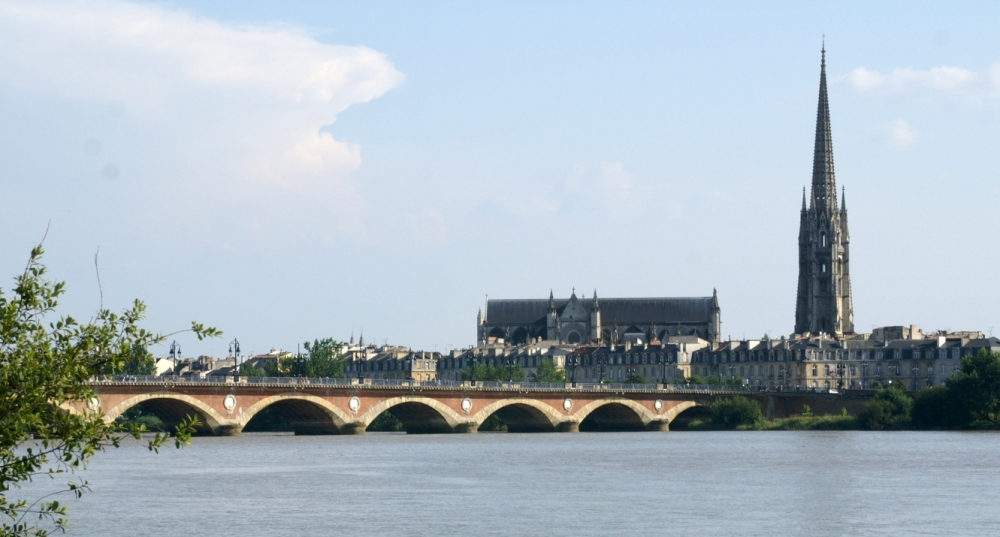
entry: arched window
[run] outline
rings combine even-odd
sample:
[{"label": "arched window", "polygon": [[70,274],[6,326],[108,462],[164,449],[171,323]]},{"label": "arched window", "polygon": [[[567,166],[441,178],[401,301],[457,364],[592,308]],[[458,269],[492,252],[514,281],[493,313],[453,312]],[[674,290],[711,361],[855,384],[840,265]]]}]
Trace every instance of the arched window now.
[{"label": "arched window", "polygon": [[825,248],[826,246],[827,248],[827,237],[826,233],[821,233],[821,246]]},{"label": "arched window", "polygon": [[827,264],[824,262],[822,265],[822,273],[824,273],[824,275],[827,271]]}]

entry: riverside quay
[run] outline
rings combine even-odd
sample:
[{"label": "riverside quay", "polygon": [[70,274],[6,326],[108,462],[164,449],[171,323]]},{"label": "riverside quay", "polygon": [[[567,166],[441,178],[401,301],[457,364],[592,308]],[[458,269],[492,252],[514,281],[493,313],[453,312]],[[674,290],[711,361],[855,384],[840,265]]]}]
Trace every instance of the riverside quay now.
[{"label": "riverside quay", "polygon": [[237,435],[261,410],[271,407],[286,418],[297,434],[363,434],[380,413],[390,409],[409,433],[474,433],[494,413],[507,424],[509,432],[669,431],[671,423],[707,417],[716,398],[741,394],[758,400],[768,418],[781,418],[802,412],[804,404],[818,413],[860,410],[868,393],[838,394],[811,392],[754,392],[745,387],[678,387],[660,384],[542,384],[530,383],[419,381],[350,381],[342,379],[248,378],[202,381],[131,377],[127,380],[92,381],[97,395],[83,408],[74,408],[78,412],[102,412],[109,422],[139,403],[172,427],[188,416],[197,416],[201,420],[200,434]]}]

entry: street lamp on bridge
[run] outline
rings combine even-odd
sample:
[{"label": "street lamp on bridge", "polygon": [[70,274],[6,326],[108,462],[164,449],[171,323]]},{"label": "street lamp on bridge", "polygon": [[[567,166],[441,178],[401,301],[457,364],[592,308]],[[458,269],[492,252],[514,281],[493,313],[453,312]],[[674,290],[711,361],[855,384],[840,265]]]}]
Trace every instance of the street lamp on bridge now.
[{"label": "street lamp on bridge", "polygon": [[240,366],[240,345],[237,339],[235,337],[229,347],[229,354],[234,360],[234,376],[236,381],[239,382]]},{"label": "street lamp on bridge", "polygon": [[575,372],[576,368],[579,364],[580,358],[576,355],[567,357],[567,364],[570,368],[570,380],[572,387],[576,388],[575,377]]}]

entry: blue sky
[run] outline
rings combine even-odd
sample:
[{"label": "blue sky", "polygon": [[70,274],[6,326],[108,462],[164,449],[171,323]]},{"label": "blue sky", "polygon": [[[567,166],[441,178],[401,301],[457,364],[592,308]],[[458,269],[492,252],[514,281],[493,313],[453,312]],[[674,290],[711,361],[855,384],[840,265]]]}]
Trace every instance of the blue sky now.
[{"label": "blue sky", "polygon": [[1000,296],[995,246],[1000,88],[1000,38],[992,24],[1000,14],[997,4],[843,3],[496,3],[0,2],[0,274],[14,276],[51,219],[46,258],[54,277],[68,281],[67,312],[84,318],[100,304],[92,257],[99,246],[105,306],[122,309],[136,296],[148,302],[150,327],[169,332],[194,319],[223,328],[226,340],[204,343],[180,337],[186,354],[223,354],[232,336],[254,353],[326,336],[344,339],[363,330],[370,340],[441,350],[475,342],[474,318],[486,294],[498,298],[567,296],[571,289],[607,296],[704,296],[719,288],[725,336],[787,335],[793,329],[798,212],[802,188],[810,181],[821,36],[826,35],[837,181],[848,190],[856,327],[915,323],[926,329],[1000,329],[994,306]]}]

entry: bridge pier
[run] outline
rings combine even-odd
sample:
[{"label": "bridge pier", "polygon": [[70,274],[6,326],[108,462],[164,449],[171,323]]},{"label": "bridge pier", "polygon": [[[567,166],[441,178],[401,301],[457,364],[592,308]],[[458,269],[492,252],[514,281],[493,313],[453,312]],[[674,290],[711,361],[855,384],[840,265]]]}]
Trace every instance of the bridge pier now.
[{"label": "bridge pier", "polygon": [[650,431],[669,432],[669,422],[665,421],[654,420],[650,422],[646,425],[646,430]]},{"label": "bridge pier", "polygon": [[464,422],[460,423],[453,428],[453,433],[460,433],[469,434],[478,433],[479,424],[472,422]]},{"label": "bridge pier", "polygon": [[565,421],[559,423],[556,428],[556,432],[561,432],[580,433],[580,423],[572,421]]},{"label": "bridge pier", "polygon": [[352,422],[344,425],[342,429],[342,434],[349,435],[365,435],[367,426],[363,423],[359,422]]},{"label": "bridge pier", "polygon": [[242,434],[242,426],[236,425],[221,425],[212,430],[212,434],[216,436],[238,436]]}]

